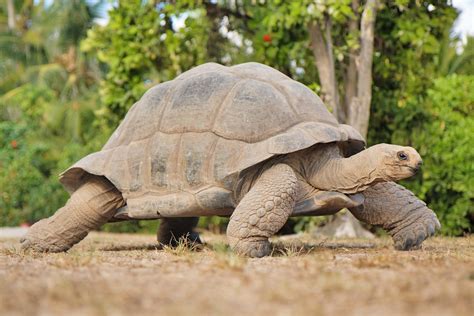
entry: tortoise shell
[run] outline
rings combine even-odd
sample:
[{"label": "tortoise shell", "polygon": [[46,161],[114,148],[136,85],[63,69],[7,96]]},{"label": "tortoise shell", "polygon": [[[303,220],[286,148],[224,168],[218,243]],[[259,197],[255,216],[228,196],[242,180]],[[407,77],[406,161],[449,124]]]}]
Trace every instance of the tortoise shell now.
[{"label": "tortoise shell", "polygon": [[316,94],[303,85],[272,68],[258,63],[247,63],[229,67],[213,63],[208,63],[191,69],[171,81],[162,83],[148,90],[138,102],[134,104],[101,151],[86,156],[61,174],[60,181],[72,193],[82,184],[85,173],[105,176],[121,191],[128,206],[126,212],[119,213],[118,218],[154,218],[178,216],[217,215],[228,215],[236,205],[232,193],[241,172],[274,156],[298,151],[319,143],[342,142],[352,151],[357,152],[364,147],[364,140],[360,134],[348,125],[339,124]]}]

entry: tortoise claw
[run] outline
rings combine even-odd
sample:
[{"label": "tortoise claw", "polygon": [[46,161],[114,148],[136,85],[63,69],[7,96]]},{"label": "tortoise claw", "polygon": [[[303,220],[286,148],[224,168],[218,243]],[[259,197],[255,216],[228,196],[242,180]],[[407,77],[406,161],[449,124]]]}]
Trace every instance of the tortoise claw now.
[{"label": "tortoise claw", "polygon": [[258,240],[250,239],[244,239],[239,241],[234,247],[234,251],[241,255],[247,256],[253,258],[259,258],[267,256],[271,254],[272,250],[272,246],[268,240],[264,240],[256,239]]},{"label": "tortoise claw", "polygon": [[409,250],[413,250],[420,249],[423,241],[430,237],[434,235],[436,231],[440,229],[441,226],[435,214],[431,213],[424,216],[420,218],[416,221],[405,227],[399,231],[393,236],[395,249],[404,251]]}]

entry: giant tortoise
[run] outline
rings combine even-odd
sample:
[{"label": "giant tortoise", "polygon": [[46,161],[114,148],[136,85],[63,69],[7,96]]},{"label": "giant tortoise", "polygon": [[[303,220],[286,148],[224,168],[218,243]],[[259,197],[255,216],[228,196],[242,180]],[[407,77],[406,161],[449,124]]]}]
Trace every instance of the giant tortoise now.
[{"label": "giant tortoise", "polygon": [[282,227],[290,216],[333,214],[346,207],[361,221],[384,227],[393,238],[397,249],[405,250],[416,248],[440,226],[435,214],[409,191],[394,182],[412,176],[420,167],[422,160],[414,148],[380,143],[366,149],[363,137],[351,126],[338,123],[314,92],[271,67],[256,63],[247,63],[229,67],[213,63],[207,63],[186,72],[174,79],[151,88],[129,111],[122,122],[102,149],[81,159],[60,176],[60,181],[71,194],[69,201],[52,216],[33,225],[22,241],[23,248],[54,252],[65,251],[81,240],[91,231],[110,221],[134,219],[162,219],[157,240],[166,245],[183,236],[199,240],[193,229],[199,216],[230,216],[227,234],[230,245],[238,253],[254,257],[267,256],[271,250],[268,239]]}]

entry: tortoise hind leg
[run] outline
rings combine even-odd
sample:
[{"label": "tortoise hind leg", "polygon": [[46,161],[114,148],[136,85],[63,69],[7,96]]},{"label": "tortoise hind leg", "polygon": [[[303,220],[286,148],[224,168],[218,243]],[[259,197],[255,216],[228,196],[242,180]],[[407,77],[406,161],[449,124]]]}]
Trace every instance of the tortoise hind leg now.
[{"label": "tortoise hind leg", "polygon": [[194,231],[200,217],[184,217],[182,218],[165,218],[161,219],[161,220],[157,235],[158,242],[163,245],[167,245],[175,247],[183,240],[188,244],[202,244],[198,233]]},{"label": "tortoise hind leg", "polygon": [[66,251],[87,236],[88,232],[98,228],[109,220],[115,213],[118,208],[124,205],[124,201],[120,192],[104,177],[90,175],[81,187],[74,192],[64,207],[60,208],[53,216],[42,220],[34,224],[29,230],[25,237],[21,241],[23,249],[30,249],[42,252],[59,252]]}]

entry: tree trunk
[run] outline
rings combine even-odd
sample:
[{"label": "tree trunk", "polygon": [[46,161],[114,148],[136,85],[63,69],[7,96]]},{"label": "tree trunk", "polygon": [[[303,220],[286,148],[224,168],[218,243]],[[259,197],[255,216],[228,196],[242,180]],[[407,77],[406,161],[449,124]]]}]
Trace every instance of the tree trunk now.
[{"label": "tree trunk", "polygon": [[315,21],[309,24],[309,32],[312,50],[318,71],[322,90],[322,99],[336,117],[338,117],[339,107],[339,93],[338,93],[332,47],[332,39],[330,35],[330,21],[327,17],[325,20],[326,28],[326,38],[324,38],[319,23]]},{"label": "tree trunk", "polygon": [[[360,27],[359,48],[354,47],[350,49],[348,63],[345,70],[344,81],[344,104],[340,104],[333,53],[331,33],[331,24],[329,18],[325,17],[325,39],[322,33],[320,22],[315,21],[309,24],[309,32],[312,50],[318,71],[322,89],[322,97],[325,103],[332,111],[340,123],[347,123],[356,128],[365,138],[367,134],[370,112],[372,77],[372,69],[374,34],[374,28],[377,5],[377,0],[367,0],[360,21]],[[353,216],[338,215],[334,216],[334,222],[327,226],[332,226],[332,230],[328,228],[329,234],[336,235],[338,231],[350,231],[365,236],[369,234]],[[355,17],[349,21],[349,32],[354,33],[358,31],[358,12],[361,0],[352,0],[352,7]]]},{"label": "tree trunk", "polygon": [[14,30],[15,28],[15,13],[13,0],[7,0],[7,5],[8,23],[8,27],[10,30]]},{"label": "tree trunk", "polygon": [[372,66],[373,56],[374,28],[377,5],[377,0],[367,0],[361,19],[360,52],[356,63],[357,71],[357,96],[352,98],[349,109],[349,119],[348,123],[361,133],[365,138],[367,134],[370,112],[370,106],[372,93],[371,89],[372,85]]},{"label": "tree trunk", "polygon": [[[350,47],[349,52],[349,56],[344,79],[344,102],[342,111],[344,112],[344,118],[341,122],[348,122],[349,109],[353,98],[357,96],[357,70],[356,61],[359,51],[359,47]],[[358,15],[359,5],[359,0],[352,0],[352,9],[354,16],[349,22],[348,29],[349,27],[349,34],[356,34],[358,31],[358,24],[359,20]]]}]

